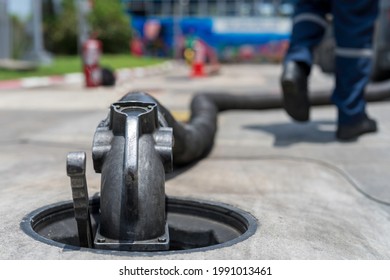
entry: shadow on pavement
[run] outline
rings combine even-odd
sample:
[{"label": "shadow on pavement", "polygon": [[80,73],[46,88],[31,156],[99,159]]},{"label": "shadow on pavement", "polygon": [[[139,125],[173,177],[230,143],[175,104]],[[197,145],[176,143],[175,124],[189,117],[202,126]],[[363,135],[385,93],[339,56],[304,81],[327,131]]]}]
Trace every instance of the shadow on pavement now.
[{"label": "shadow on pavement", "polygon": [[321,120],[319,121],[312,121],[305,123],[281,123],[262,125],[250,125],[244,126],[244,129],[255,130],[261,130],[273,135],[275,139],[274,146],[279,147],[291,146],[295,144],[304,142],[309,143],[328,143],[338,141],[335,137],[336,125],[335,121]]}]

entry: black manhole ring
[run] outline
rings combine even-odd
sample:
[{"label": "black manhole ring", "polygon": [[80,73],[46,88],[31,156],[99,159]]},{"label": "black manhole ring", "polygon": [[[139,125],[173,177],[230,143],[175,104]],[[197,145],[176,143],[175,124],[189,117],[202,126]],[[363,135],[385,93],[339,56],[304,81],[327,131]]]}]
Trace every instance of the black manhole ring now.
[{"label": "black manhole ring", "polygon": [[[176,241],[182,242],[180,235],[180,231],[191,231],[191,228],[202,228],[202,226],[212,226],[211,232],[216,232],[218,242],[211,242],[211,245],[191,245],[186,249],[181,248],[177,249],[173,248],[168,251],[142,252],[119,251],[83,248],[73,244],[72,238],[75,239],[76,224],[72,216],[73,212],[73,204],[71,201],[63,202],[45,206],[30,213],[22,220],[21,225],[22,230],[28,235],[41,242],[67,250],[73,250],[115,255],[135,255],[149,256],[170,254],[200,252],[231,246],[245,240],[254,234],[257,228],[257,221],[251,214],[235,207],[223,203],[173,197],[169,197],[166,202],[167,204],[168,222],[173,243],[176,235]],[[60,221],[63,225],[62,229],[68,230],[71,236],[66,236],[66,231],[61,241],[52,240],[50,231],[55,231],[55,224]],[[98,196],[94,196],[90,201],[90,207],[92,216],[96,218],[98,215],[100,200]],[[209,236],[202,231],[201,234],[195,234],[192,236],[202,236]],[[178,226],[175,223],[183,224],[183,220],[186,224]],[[188,232],[182,236],[188,237]],[[209,219],[210,224],[206,223]],[[73,227],[70,223],[74,222]],[[195,225],[192,223],[199,223]]]}]

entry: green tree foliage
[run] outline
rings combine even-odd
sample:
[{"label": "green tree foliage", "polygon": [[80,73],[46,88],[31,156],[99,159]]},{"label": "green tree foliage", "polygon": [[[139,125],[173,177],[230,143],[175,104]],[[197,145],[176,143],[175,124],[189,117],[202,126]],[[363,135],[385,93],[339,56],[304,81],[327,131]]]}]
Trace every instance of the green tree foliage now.
[{"label": "green tree foliage", "polygon": [[[88,18],[90,25],[91,35],[102,41],[104,53],[118,53],[129,52],[129,44],[131,33],[129,18],[125,13],[119,0],[93,0],[93,7]],[[78,29],[77,14],[75,0],[62,0],[60,11],[54,11],[53,0],[43,0],[44,27],[45,47],[51,52],[55,54],[76,54],[78,50]]]},{"label": "green tree foliage", "polygon": [[124,10],[119,0],[110,1],[104,0],[94,0],[94,6],[89,18],[92,31],[103,44],[103,49],[105,53],[114,53],[129,52],[129,43],[131,36],[131,31],[129,17],[124,12]]},{"label": "green tree foliage", "polygon": [[61,4],[61,10],[56,14],[54,10],[52,1],[43,1],[43,8],[44,24],[43,24],[45,43],[45,47],[51,52],[55,54],[76,54],[78,50],[78,30],[76,9],[73,0],[63,0]]}]

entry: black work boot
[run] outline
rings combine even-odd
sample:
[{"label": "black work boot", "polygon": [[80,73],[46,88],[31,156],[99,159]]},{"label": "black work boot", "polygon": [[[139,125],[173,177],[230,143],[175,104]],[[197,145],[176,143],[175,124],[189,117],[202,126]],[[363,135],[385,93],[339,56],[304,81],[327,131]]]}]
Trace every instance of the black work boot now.
[{"label": "black work boot", "polygon": [[336,133],[336,137],[340,140],[345,141],[349,141],[354,140],[360,136],[367,133],[372,133],[377,131],[377,125],[375,120],[371,119],[366,115],[364,115],[364,117],[358,122],[353,124],[347,125],[339,125],[337,130]]},{"label": "black work boot", "polygon": [[284,64],[283,72],[281,78],[281,84],[283,93],[284,103],[284,108],[289,115],[296,121],[304,122],[309,120],[309,109],[310,105],[308,95],[308,69],[303,65],[293,61],[290,61]]}]

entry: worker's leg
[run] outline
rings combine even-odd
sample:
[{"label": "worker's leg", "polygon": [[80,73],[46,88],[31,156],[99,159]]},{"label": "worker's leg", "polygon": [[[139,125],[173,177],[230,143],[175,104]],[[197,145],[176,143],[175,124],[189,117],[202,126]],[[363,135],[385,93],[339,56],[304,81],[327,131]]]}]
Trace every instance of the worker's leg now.
[{"label": "worker's leg", "polygon": [[318,45],[322,39],[328,24],[325,19],[326,14],[330,9],[330,5],[329,1],[299,0],[295,7],[295,13],[293,19],[293,26],[289,49],[285,57],[281,79],[281,83],[284,101],[284,108],[289,115],[296,121],[307,121],[309,118],[309,111],[310,105],[308,95],[308,90],[307,81],[313,61],[313,48]]},{"label": "worker's leg", "polygon": [[369,132],[376,131],[376,123],[368,118],[365,111],[366,103],[364,97],[364,92],[370,77],[373,51],[372,44],[375,21],[378,13],[378,0],[357,0],[353,1],[343,0],[334,0],[332,8],[334,17],[334,31],[336,42],[335,58],[336,80],[336,84],[332,99],[338,109],[338,127],[337,138],[344,139],[354,138],[364,133]]},{"label": "worker's leg", "polygon": [[285,62],[292,61],[303,63],[309,68],[313,62],[313,50],[321,41],[328,25],[326,18],[326,14],[330,12],[330,1],[300,0],[295,6],[295,12],[293,18],[293,25],[289,48],[285,57]]}]

